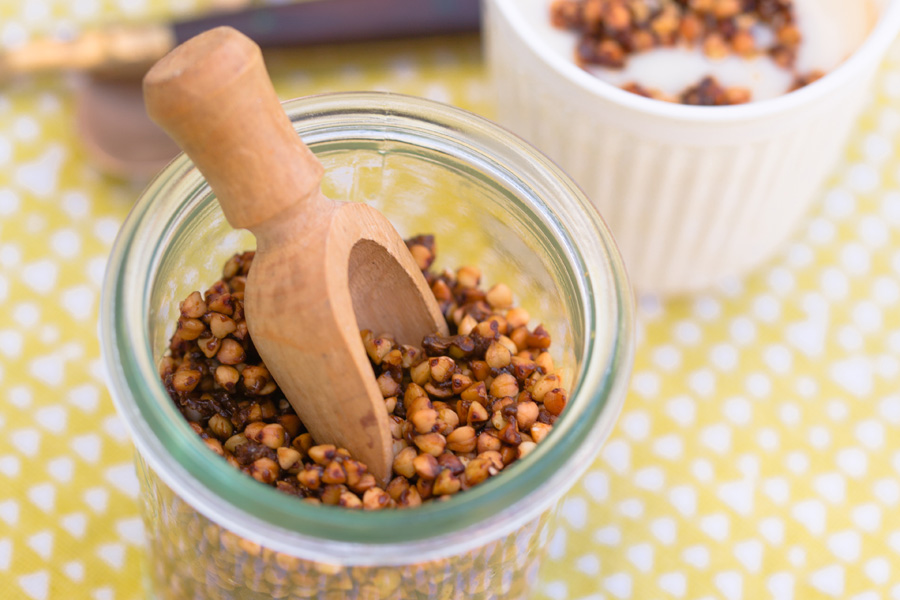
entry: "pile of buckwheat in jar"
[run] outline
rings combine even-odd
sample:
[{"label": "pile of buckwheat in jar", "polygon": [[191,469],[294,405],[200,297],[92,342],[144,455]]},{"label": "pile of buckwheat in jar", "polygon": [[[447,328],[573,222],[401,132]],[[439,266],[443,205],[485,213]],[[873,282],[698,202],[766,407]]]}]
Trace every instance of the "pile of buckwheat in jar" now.
[{"label": "pile of buckwheat in jar", "polygon": [[511,290],[503,283],[482,291],[480,270],[470,266],[437,274],[430,271],[436,247],[432,236],[419,236],[406,241],[446,317],[451,336],[428,335],[419,346],[397,345],[388,333],[365,331],[360,332],[388,412],[393,440],[393,477],[383,490],[369,472],[344,449],[313,440],[260,359],[248,332],[243,309],[243,291],[254,253],[235,254],[224,266],[223,277],[202,294],[193,291],[180,305],[180,317],[166,357],[161,360],[160,375],[175,405],[210,449],[258,481],[310,502],[373,510],[420,505],[424,500],[445,498],[485,481],[530,452],[549,432],[568,400],[547,350],[552,339],[542,325],[529,330],[530,315],[514,305]]},{"label": "pile of buckwheat in jar", "polygon": [[[581,67],[595,65],[615,69],[622,69],[630,55],[662,47],[700,47],[708,59],[719,60],[731,54],[750,59],[767,53],[779,67],[792,73],[794,77],[793,89],[798,89],[822,77],[822,71],[802,74],[796,72],[795,64],[802,34],[796,25],[793,0],[553,0],[549,16],[553,26],[578,32],[579,38],[574,58]],[[723,87],[714,77],[706,77],[698,83],[674,96],[630,82],[623,89],[649,98],[692,105],[729,105],[745,103],[752,99],[750,90],[740,86]],[[771,42],[763,46],[755,32],[761,30],[770,31]]]}]

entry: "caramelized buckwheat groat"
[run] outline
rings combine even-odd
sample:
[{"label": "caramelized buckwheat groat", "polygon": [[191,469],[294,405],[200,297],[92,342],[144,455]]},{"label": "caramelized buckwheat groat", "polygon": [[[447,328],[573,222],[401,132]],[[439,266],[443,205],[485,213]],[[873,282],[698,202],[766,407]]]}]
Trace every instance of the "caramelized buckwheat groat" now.
[{"label": "caramelized buckwheat groat", "polygon": [[248,333],[243,307],[243,293],[254,252],[235,255],[224,265],[223,276],[203,294],[192,292],[181,304],[177,328],[170,341],[169,353],[160,363],[160,375],[174,403],[211,450],[254,479],[309,502],[372,510],[420,505],[423,501],[445,498],[485,481],[529,453],[550,431],[569,399],[547,350],[552,339],[542,325],[529,329],[530,315],[513,304],[513,292],[502,282],[483,291],[479,268],[467,265],[454,272],[433,273],[430,269],[435,257],[434,236],[419,236],[406,241],[440,305],[449,326],[450,336],[429,335],[418,346],[398,345],[388,332],[360,332],[384,400],[394,440],[393,478],[382,490],[365,465],[353,458],[347,450],[313,440],[261,360]]},{"label": "caramelized buckwheat groat", "polygon": [[[597,66],[622,70],[631,55],[658,48],[677,47],[699,47],[707,58],[717,61],[732,55],[747,59],[767,54],[777,66],[792,73],[794,78],[793,90],[804,86],[823,76],[821,72],[797,73],[795,67],[802,36],[797,26],[793,0],[554,0],[550,6],[550,22],[554,27],[574,31],[579,35],[574,60],[582,67]],[[750,90],[741,86],[723,87],[715,78],[708,77],[673,96],[634,82],[624,84],[623,89],[649,98],[692,105],[723,105],[742,104],[751,100]],[[768,31],[768,35],[759,35],[760,30]],[[763,44],[761,40],[771,38]]]}]

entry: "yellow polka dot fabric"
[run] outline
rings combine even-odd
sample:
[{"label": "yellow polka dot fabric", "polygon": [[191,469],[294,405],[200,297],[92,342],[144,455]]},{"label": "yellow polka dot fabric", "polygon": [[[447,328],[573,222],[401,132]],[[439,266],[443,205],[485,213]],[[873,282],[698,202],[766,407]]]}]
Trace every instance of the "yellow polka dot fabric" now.
[{"label": "yellow polka dot fabric", "polygon": [[[619,424],[595,464],[566,497],[534,597],[542,600],[838,598],[861,600],[900,597],[900,267],[900,45],[885,63],[865,114],[812,213],[779,255],[745,279],[728,281],[709,293],[677,300],[639,297],[639,345],[632,384]],[[70,80],[56,75],[9,82],[0,89],[0,598],[126,600],[144,598],[141,583],[143,528],[139,517],[131,446],[103,384],[96,331],[99,294],[106,257],[118,228],[143,186],[99,173],[81,145],[73,124],[74,102]],[[493,111],[477,36],[279,51],[268,58],[281,97],[328,91],[380,89],[425,96],[491,116]],[[0,0],[0,46],[10,48],[34,35],[120,19],[137,20],[185,14],[213,5],[200,0]]]}]

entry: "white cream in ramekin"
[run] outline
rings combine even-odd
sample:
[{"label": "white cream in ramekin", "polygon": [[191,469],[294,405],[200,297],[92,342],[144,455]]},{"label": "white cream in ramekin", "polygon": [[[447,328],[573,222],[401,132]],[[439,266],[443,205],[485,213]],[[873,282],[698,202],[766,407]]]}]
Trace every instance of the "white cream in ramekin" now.
[{"label": "white cream in ramekin", "polygon": [[[794,92],[781,95],[774,84],[761,101],[738,106],[716,107],[685,106],[652,100],[621,90],[578,67],[573,60],[574,34],[551,29],[548,14],[549,0],[487,0],[485,10],[486,51],[496,91],[498,120],[555,159],[585,190],[612,228],[638,290],[673,294],[703,288],[724,277],[744,272],[767,258],[790,234],[811,204],[815,193],[835,161],[869,94],[870,84],[887,48],[900,30],[900,0],[853,0],[856,11],[829,13],[812,10],[847,11],[848,0],[798,0],[798,18],[809,43],[799,57],[801,67],[830,69],[825,78]],[[832,31],[841,23],[845,34],[836,41]],[[742,83],[723,77],[725,84],[738,85]]]}]

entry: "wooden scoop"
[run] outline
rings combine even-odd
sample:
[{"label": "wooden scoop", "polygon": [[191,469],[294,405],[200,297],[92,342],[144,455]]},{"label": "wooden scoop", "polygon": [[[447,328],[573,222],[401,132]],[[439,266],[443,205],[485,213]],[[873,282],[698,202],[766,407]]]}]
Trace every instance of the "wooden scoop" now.
[{"label": "wooden scoop", "polygon": [[244,301],[248,328],[260,355],[315,440],[344,447],[365,464],[382,484],[390,477],[393,452],[387,412],[360,336],[360,328],[393,334],[398,342],[419,345],[425,335],[448,330],[430,289],[402,239],[385,217],[365,204],[335,202],[323,196],[320,189],[323,167],[296,133],[279,102],[268,75],[258,45],[234,29],[221,27],[192,38],[161,59],[145,76],[143,86],[148,115],[175,140],[205,176],[232,227],[249,229],[257,238],[257,251],[247,282]]}]

